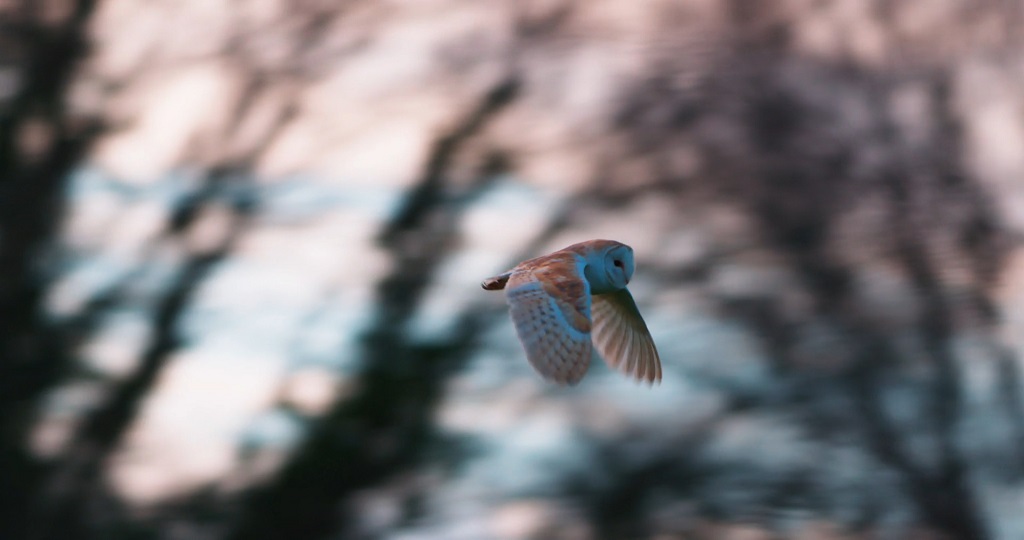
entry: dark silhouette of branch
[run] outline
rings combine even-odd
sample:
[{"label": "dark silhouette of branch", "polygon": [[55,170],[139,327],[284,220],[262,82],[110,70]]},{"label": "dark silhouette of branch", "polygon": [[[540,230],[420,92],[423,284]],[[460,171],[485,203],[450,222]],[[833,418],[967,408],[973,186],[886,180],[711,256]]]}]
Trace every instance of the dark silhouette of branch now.
[{"label": "dark silhouette of branch", "polygon": [[[100,128],[97,124],[84,121],[75,122],[69,118],[63,102],[70,75],[87,51],[84,37],[85,25],[94,8],[94,1],[79,1],[63,24],[50,28],[29,17],[3,25],[24,42],[22,46],[27,52],[19,74],[21,84],[16,94],[0,108],[0,205],[0,230],[4,238],[0,256],[0,349],[0,405],[6,416],[14,402],[30,401],[59,368],[49,365],[42,369],[37,363],[55,359],[54,355],[36,352],[47,348],[47,339],[38,320],[38,302],[45,283],[40,273],[39,257],[50,241],[61,211],[62,187],[69,171],[78,161]],[[25,151],[26,129],[37,122],[42,140],[29,156]]]},{"label": "dark silhouette of branch", "polygon": [[422,178],[404,200],[402,207],[380,235],[381,242],[386,245],[392,244],[401,233],[407,234],[419,226],[426,214],[436,206],[444,193],[445,175],[458,150],[484,127],[494,114],[506,106],[515,98],[518,91],[519,82],[515,79],[507,79],[493,88],[483,100],[479,108],[452,131],[439,139],[432,150]]},{"label": "dark silhouette of branch", "polygon": [[[889,175],[884,179],[894,202],[893,229],[899,256],[917,292],[923,301],[920,327],[927,359],[935,371],[930,407],[940,459],[937,470],[925,478],[911,474],[912,489],[918,494],[917,500],[933,525],[957,538],[980,539],[988,538],[988,533],[968,481],[965,459],[956,446],[956,428],[962,413],[962,396],[960,367],[952,352],[952,342],[956,329],[956,308],[947,301],[948,293],[935,273],[938,262],[927,253],[932,231],[921,228],[923,221],[918,214],[923,206],[914,199],[922,195],[913,193],[914,177],[905,173]],[[961,168],[955,160],[956,153],[947,151],[940,145],[935,151],[942,152],[941,171],[934,182],[953,194],[973,194],[977,189],[968,184],[958,172]],[[946,85],[939,83],[936,88],[937,104],[936,116],[941,119],[949,117],[944,113],[949,107]],[[949,140],[956,137],[957,127],[947,120],[942,126]],[[968,254],[983,250],[987,242],[981,241],[966,245]],[[992,259],[992,253],[975,253],[979,258]],[[974,208],[976,213],[985,214],[989,208]],[[975,196],[967,199],[984,202],[983,197]]]},{"label": "dark silhouette of branch", "polygon": [[1016,355],[1008,350],[1002,350],[997,358],[999,381],[999,398],[1008,418],[1012,432],[1010,439],[1013,443],[1010,462],[1005,465],[1004,469],[1009,480],[1019,480],[1024,477],[1024,393],[1021,388],[1021,373]]},{"label": "dark silhouette of branch", "polygon": [[[57,466],[39,500],[31,536],[40,540],[88,536],[87,501],[98,494],[98,487],[107,458],[116,447],[136,416],[143,397],[149,392],[170,356],[181,345],[176,331],[179,320],[208,274],[230,251],[235,240],[245,227],[245,217],[253,209],[244,206],[234,208],[237,215],[230,234],[220,245],[208,252],[196,254],[184,264],[158,304],[154,314],[153,337],[140,359],[139,367],[126,381],[115,388],[108,399],[87,417],[71,443],[67,458]],[[232,171],[215,171],[193,204],[202,205],[215,197],[219,187],[232,176]],[[185,229],[189,222],[181,220],[177,229]]]},{"label": "dark silhouette of branch", "polygon": [[[181,345],[177,332],[179,321],[208,275],[224,258],[230,255],[236,242],[244,234],[257,207],[252,196],[230,195],[231,187],[245,181],[250,162],[266,150],[295,115],[294,105],[282,109],[273,125],[239,162],[212,169],[200,189],[180,200],[171,213],[163,240],[169,242],[180,241],[196,221],[204,208],[219,203],[229,207],[233,213],[230,229],[214,248],[191,253],[156,305],[153,318],[153,336],[140,358],[139,366],[126,381],[116,386],[105,401],[88,415],[73,437],[66,458],[55,465],[36,503],[31,530],[33,537],[40,540],[87,536],[89,531],[88,502],[103,493],[102,469],[136,417],[143,399],[151,389],[171,356]],[[262,80],[256,77],[236,103],[228,128],[229,133],[237,129],[249,112],[263,86]]]},{"label": "dark silhouette of branch", "polygon": [[[511,78],[495,86],[449,133],[440,137],[432,150],[421,179],[411,190],[402,209],[380,235],[393,260],[393,271],[378,284],[376,322],[363,338],[365,364],[356,395],[335,404],[273,481],[252,493],[230,539],[318,538],[336,534],[354,521],[337,512],[350,493],[405,471],[419,463],[432,433],[432,415],[447,377],[463,364],[484,321],[475,309],[465,313],[454,337],[439,343],[417,344],[409,340],[404,328],[436,268],[450,250],[461,205],[447,201],[445,180],[460,148],[479,133],[514,98],[517,81]],[[485,167],[472,191],[484,188],[496,172]]]},{"label": "dark silhouette of branch", "polygon": [[24,532],[24,518],[36,481],[42,471],[36,459],[25,453],[25,442],[37,399],[64,372],[68,361],[65,352],[66,336],[42,319],[41,302],[47,286],[46,270],[40,260],[50,245],[62,212],[63,187],[68,175],[103,127],[93,119],[71,117],[64,100],[71,76],[88,51],[85,29],[96,6],[95,0],[73,1],[65,18],[55,24],[45,24],[29,1],[6,7],[0,17],[0,29],[5,55],[0,61],[10,61],[16,87],[13,95],[0,102],[0,299],[0,473],[7,487],[0,494],[0,538],[19,538]]}]

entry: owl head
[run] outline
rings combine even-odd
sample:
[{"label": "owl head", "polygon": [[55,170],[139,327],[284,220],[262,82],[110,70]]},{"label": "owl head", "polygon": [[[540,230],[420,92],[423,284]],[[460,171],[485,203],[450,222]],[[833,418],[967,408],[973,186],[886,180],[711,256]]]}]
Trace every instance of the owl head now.
[{"label": "owl head", "polygon": [[593,294],[602,294],[619,290],[626,287],[634,272],[634,256],[632,248],[619,242],[608,240],[593,240],[573,245],[566,249],[574,251],[583,256],[586,262],[584,272]]}]

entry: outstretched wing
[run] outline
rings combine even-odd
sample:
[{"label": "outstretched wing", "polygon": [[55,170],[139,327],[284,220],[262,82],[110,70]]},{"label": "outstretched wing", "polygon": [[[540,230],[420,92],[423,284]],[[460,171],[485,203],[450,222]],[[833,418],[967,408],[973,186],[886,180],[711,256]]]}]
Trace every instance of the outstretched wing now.
[{"label": "outstretched wing", "polygon": [[580,257],[569,253],[557,253],[550,256],[532,260],[517,267],[509,278],[505,289],[512,320],[530,363],[543,377],[561,384],[575,385],[584,375],[589,365],[592,347],[591,341],[590,300],[589,286],[582,274]]},{"label": "outstretched wing", "polygon": [[639,380],[645,380],[650,383],[661,380],[662,374],[660,359],[652,337],[631,295],[626,288],[615,292],[593,296],[592,301],[593,331],[593,342],[600,354],[610,366]]}]

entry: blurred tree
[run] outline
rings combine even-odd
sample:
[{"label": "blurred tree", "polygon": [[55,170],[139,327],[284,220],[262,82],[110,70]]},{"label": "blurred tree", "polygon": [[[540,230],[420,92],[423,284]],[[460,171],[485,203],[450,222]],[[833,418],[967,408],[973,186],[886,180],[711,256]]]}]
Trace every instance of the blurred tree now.
[{"label": "blurred tree", "polygon": [[89,52],[84,32],[96,5],[93,0],[41,3],[29,0],[4,3],[0,10],[0,71],[3,75],[0,94],[0,467],[5,486],[0,495],[0,538],[23,538],[23,519],[34,496],[40,465],[27,452],[25,443],[37,404],[37,399],[67,368],[66,347],[74,336],[56,330],[42,321],[41,302],[47,290],[49,270],[47,259],[62,212],[65,181],[73,168],[78,165],[103,126],[95,119],[76,116],[68,106],[66,94],[78,64]]},{"label": "blurred tree", "polygon": [[[437,139],[421,179],[410,189],[402,207],[382,232],[381,239],[393,258],[393,273],[383,277],[377,289],[377,320],[363,339],[367,360],[358,394],[339,401],[320,421],[317,427],[274,481],[256,491],[230,538],[246,539],[291,537],[318,538],[337,533],[358,533],[348,525],[357,521],[352,509],[340,513],[336,508],[357,490],[384,482],[425,463],[426,452],[432,445],[432,418],[446,379],[465,363],[483,323],[482,312],[465,312],[459,331],[448,343],[413,344],[407,337],[407,326],[436,268],[450,253],[462,204],[448,196],[446,182],[456,154],[515,99],[519,82],[511,79],[501,82],[486,95],[453,130]],[[499,156],[487,161],[464,198],[486,187],[505,166]]]}]

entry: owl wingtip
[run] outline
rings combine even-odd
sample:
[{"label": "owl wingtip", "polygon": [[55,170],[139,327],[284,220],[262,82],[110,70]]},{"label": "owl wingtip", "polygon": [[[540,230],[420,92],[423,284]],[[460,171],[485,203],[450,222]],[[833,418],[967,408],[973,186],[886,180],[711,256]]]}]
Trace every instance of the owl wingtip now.
[{"label": "owl wingtip", "polygon": [[661,380],[654,378],[637,378],[637,382],[647,387],[652,388],[660,385]]},{"label": "owl wingtip", "polygon": [[656,373],[652,374],[648,374],[635,377],[637,382],[646,386],[651,387],[660,386],[662,378],[660,373]]}]

